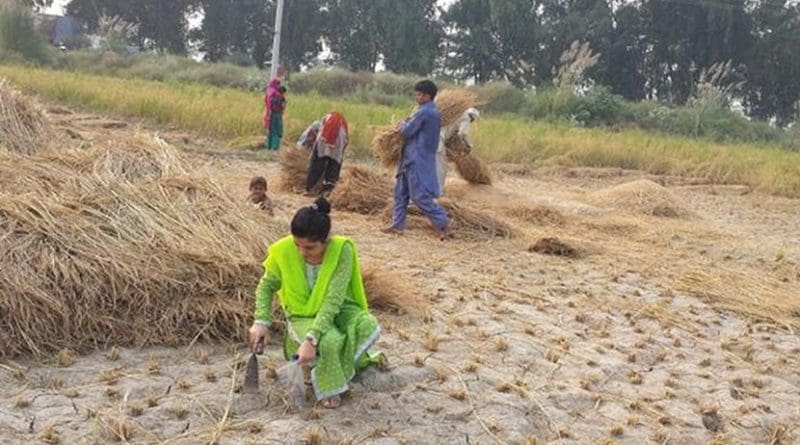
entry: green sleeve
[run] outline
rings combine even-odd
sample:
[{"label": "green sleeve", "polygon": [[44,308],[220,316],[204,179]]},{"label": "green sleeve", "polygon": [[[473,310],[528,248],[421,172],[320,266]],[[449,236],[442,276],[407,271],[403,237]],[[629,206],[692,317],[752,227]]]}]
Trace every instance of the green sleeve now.
[{"label": "green sleeve", "polygon": [[267,269],[257,285],[256,292],[255,310],[254,317],[255,321],[267,325],[271,325],[271,309],[274,294],[281,288],[281,280],[280,275],[273,270]]},{"label": "green sleeve", "polygon": [[339,314],[349,289],[353,271],[353,249],[349,244],[345,244],[342,248],[338,264],[325,294],[321,308],[316,316],[313,324],[311,330],[317,339],[333,326],[335,317]]}]

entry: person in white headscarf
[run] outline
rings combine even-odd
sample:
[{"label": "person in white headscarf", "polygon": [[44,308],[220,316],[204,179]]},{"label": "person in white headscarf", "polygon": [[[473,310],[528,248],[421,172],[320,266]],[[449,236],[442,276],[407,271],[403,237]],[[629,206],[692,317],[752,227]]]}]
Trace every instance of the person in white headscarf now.
[{"label": "person in white headscarf", "polygon": [[478,118],[480,114],[476,108],[471,108],[467,110],[459,121],[441,130],[439,145],[437,152],[437,178],[439,182],[440,195],[444,195],[444,187],[448,169],[448,163],[446,145],[446,141],[455,134],[457,134],[463,137],[469,149],[472,150],[472,144],[469,135],[470,125]]}]

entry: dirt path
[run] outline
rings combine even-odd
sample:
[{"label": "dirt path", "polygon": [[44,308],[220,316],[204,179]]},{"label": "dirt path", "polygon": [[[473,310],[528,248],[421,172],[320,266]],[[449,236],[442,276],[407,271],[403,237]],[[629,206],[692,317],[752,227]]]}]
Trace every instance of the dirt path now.
[{"label": "dirt path", "polygon": [[[412,228],[402,238],[380,234],[381,222],[373,217],[334,212],[335,232],[356,237],[364,263],[382,265],[407,279],[409,292],[421,292],[431,305],[429,317],[380,314],[384,333],[378,346],[390,355],[391,371],[368,371],[355,382],[342,408],[332,411],[311,407],[298,411],[290,409],[271,373],[282,364],[277,338],[262,361],[264,394],[254,397],[235,392],[246,353],[236,340],[229,346],[190,345],[183,349],[107,349],[88,356],[46,363],[5,362],[0,369],[0,437],[3,443],[90,443],[225,443],[590,444],[800,444],[800,339],[794,330],[800,323],[800,311],[772,318],[747,317],[781,299],[782,308],[799,307],[800,200],[776,198],[738,188],[691,184],[675,178],[656,178],[636,172],[583,169],[565,169],[503,175],[492,189],[469,187],[452,177],[448,191],[458,202],[493,213],[516,226],[521,234],[514,239],[438,242],[426,228]],[[597,205],[593,192],[645,177],[661,182],[694,217],[664,218]],[[231,189],[244,195],[250,176],[261,173],[277,184],[277,165],[229,156],[212,156],[203,167],[227,176]],[[579,249],[583,256],[575,259],[530,253],[528,247],[543,237],[556,237]],[[286,221],[305,198],[271,191],[278,203],[278,217]],[[515,211],[519,209],[552,209],[558,217],[533,220]]]}]

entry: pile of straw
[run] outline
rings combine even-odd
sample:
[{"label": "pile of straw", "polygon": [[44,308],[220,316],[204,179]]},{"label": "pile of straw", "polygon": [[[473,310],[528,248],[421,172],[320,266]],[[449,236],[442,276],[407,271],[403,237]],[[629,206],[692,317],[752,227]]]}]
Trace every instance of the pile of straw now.
[{"label": "pile of straw", "polygon": [[330,197],[331,204],[334,209],[367,215],[379,214],[384,208],[387,200],[392,194],[392,182],[388,177],[366,168],[353,166],[346,169]]},{"label": "pile of straw", "polygon": [[289,146],[281,147],[279,154],[279,162],[281,167],[280,184],[280,188],[284,191],[296,193],[301,193],[305,192],[309,159],[309,153],[307,150]]},{"label": "pile of straw", "polygon": [[455,164],[457,172],[463,179],[472,184],[490,185],[494,182],[490,171],[484,162],[471,154],[455,158]]},{"label": "pile of straw", "polygon": [[397,130],[397,125],[389,125],[379,128],[376,132],[372,142],[372,151],[382,165],[387,168],[391,168],[395,167],[399,164],[404,142],[404,138]]},{"label": "pile of straw", "polygon": [[[34,353],[39,354],[64,348],[83,350],[109,344],[132,345],[177,345],[199,339],[238,339],[251,321],[253,290],[261,273],[260,264],[267,244],[285,233],[285,228],[224,190],[213,178],[172,175],[165,172],[190,170],[167,145],[153,144],[154,158],[141,160],[146,164],[158,158],[165,163],[154,169],[152,164],[138,169],[133,158],[103,157],[99,149],[86,154],[70,152],[58,157],[0,157],[0,172],[14,172],[15,176],[41,175],[0,184],[0,287],[0,356]],[[51,182],[62,185],[54,187],[35,186]],[[128,175],[132,171],[145,171],[147,175]],[[101,158],[103,168],[95,168]]]},{"label": "pile of straw", "polygon": [[561,226],[566,224],[567,220],[563,213],[553,207],[539,205],[531,207],[518,205],[505,210],[505,214],[509,216],[525,222],[537,225],[546,225]]},{"label": "pile of straw", "polygon": [[533,245],[528,248],[529,252],[534,252],[545,255],[560,256],[575,259],[579,258],[583,256],[583,252],[579,249],[571,246],[565,242],[557,238],[542,238]]},{"label": "pile of straw", "polygon": [[442,128],[448,127],[452,125],[457,124],[469,108],[475,107],[477,103],[477,94],[472,91],[464,89],[448,89],[440,92],[435,99],[436,104],[441,114],[441,124]]},{"label": "pile of straw", "polygon": [[517,231],[509,224],[487,213],[480,211],[467,208],[447,199],[443,198],[438,201],[447,211],[449,216],[454,220],[455,224],[456,237],[460,238],[475,239],[481,240],[494,237],[507,238],[513,238],[517,236]]},{"label": "pile of straw", "polygon": [[[437,201],[447,211],[448,215],[454,222],[454,234],[457,239],[477,241],[484,241],[495,237],[504,238],[514,238],[518,236],[518,231],[509,224],[487,213],[462,206],[447,198],[442,198]],[[408,207],[408,215],[413,219],[428,221],[419,209],[413,204]],[[392,207],[391,202],[384,210],[382,216],[385,221],[391,221]]]},{"label": "pile of straw", "polygon": [[0,152],[5,151],[16,154],[27,155],[32,155],[47,147],[52,137],[53,132],[49,123],[46,119],[43,111],[36,102],[12,88],[6,80],[0,80]]},{"label": "pile of straw", "polygon": [[382,267],[375,265],[370,265],[362,268],[362,276],[370,308],[379,311],[396,313],[401,315],[406,314],[417,316],[425,315],[429,308],[429,302],[424,298],[424,294],[414,286],[409,284],[408,280]]},{"label": "pile of straw", "polygon": [[602,207],[609,207],[628,212],[660,217],[679,218],[692,216],[693,212],[683,206],[677,198],[666,188],[650,180],[637,180],[632,182],[622,184],[611,188],[598,191],[590,194],[591,204]]}]

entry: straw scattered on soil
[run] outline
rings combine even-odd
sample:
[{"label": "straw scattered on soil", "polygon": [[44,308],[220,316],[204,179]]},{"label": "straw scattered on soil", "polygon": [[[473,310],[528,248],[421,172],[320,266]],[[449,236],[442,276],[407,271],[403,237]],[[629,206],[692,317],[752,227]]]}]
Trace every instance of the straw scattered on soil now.
[{"label": "straw scattered on soil", "polygon": [[556,209],[548,206],[540,205],[530,207],[522,205],[517,205],[504,210],[506,215],[524,222],[537,225],[547,225],[560,226],[565,224],[567,220],[563,213]]},{"label": "straw scattered on soil", "polygon": [[692,212],[680,203],[678,199],[666,188],[652,181],[644,179],[626,183],[589,194],[591,205],[614,208],[629,212],[667,218],[680,218],[692,216]]},{"label": "straw scattered on soil", "polygon": [[331,204],[334,209],[368,215],[377,214],[384,210],[387,200],[392,194],[392,184],[390,179],[384,175],[367,168],[355,166],[346,168],[342,175],[342,179],[338,183],[330,197]]},{"label": "straw scattered on soil", "polygon": [[32,155],[46,148],[50,142],[52,135],[52,129],[45,117],[43,109],[32,99],[20,93],[9,85],[6,80],[0,80],[0,151],[4,150],[10,153],[24,155]]}]

